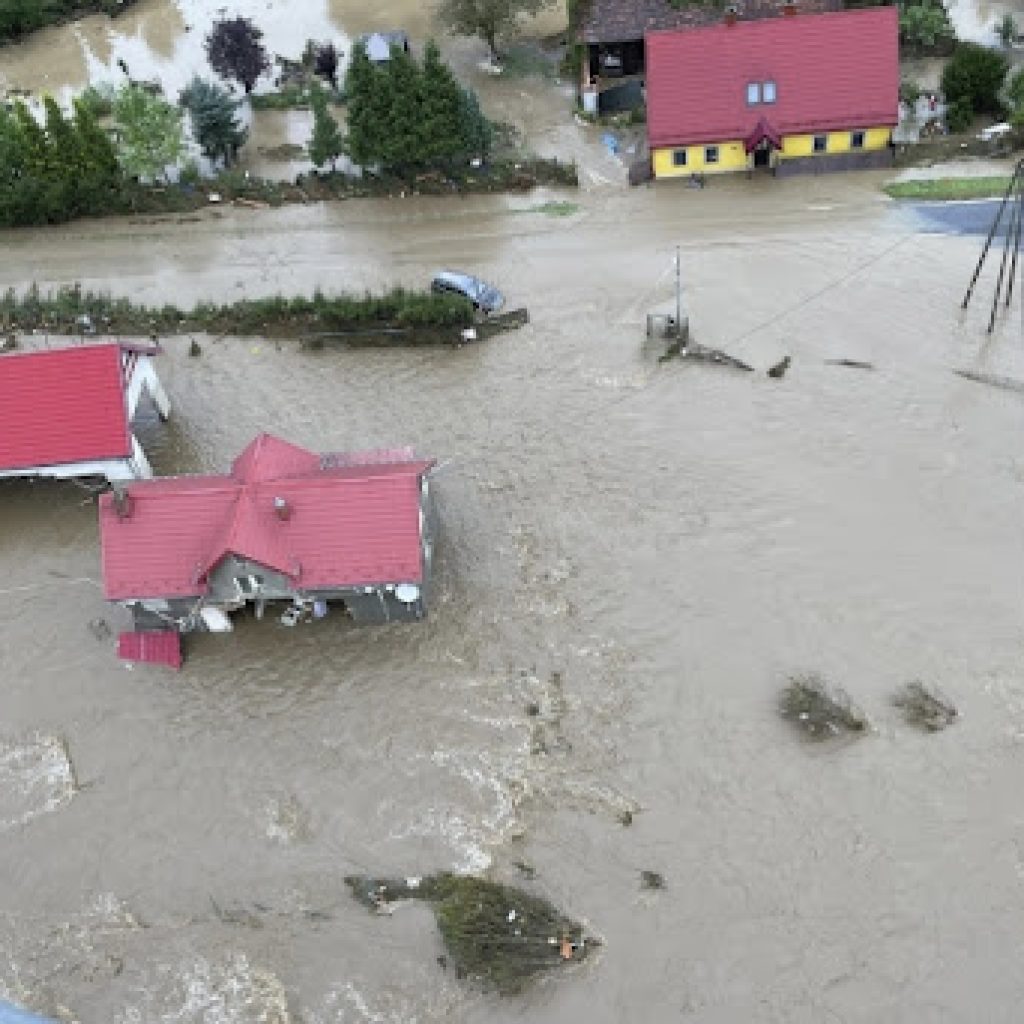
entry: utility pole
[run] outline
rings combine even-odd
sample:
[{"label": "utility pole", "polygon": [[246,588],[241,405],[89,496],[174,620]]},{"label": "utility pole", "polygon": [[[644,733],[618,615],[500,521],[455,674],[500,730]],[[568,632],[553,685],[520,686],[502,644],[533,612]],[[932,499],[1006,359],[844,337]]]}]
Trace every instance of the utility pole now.
[{"label": "utility pole", "polygon": [[676,284],[676,309],[675,322],[677,338],[681,340],[683,336],[682,323],[681,280],[681,259],[680,248],[677,244],[675,256]]}]

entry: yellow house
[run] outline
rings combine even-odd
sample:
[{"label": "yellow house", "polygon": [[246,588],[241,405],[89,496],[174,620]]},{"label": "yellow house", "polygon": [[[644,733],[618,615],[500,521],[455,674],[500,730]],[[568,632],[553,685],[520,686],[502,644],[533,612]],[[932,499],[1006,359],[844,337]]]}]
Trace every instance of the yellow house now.
[{"label": "yellow house", "polygon": [[801,16],[791,4],[782,18],[743,22],[728,14],[719,25],[647,34],[647,132],[654,176],[660,179],[766,168],[778,173],[882,165],[892,161],[891,134],[898,120],[898,17],[896,7],[870,8]]}]

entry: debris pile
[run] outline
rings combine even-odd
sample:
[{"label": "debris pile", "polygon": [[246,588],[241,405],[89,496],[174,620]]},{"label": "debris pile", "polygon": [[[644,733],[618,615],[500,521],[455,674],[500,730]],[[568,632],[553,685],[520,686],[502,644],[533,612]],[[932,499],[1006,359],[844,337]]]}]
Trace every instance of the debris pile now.
[{"label": "debris pile", "polygon": [[537,975],[573,961],[581,961],[598,941],[583,935],[583,926],[567,917],[548,901],[511,886],[478,878],[445,874],[405,879],[376,879],[364,876],[350,876],[345,879],[356,899],[378,912],[397,900],[420,899],[431,903],[448,955],[446,959],[460,977],[472,978],[488,990],[504,995],[520,993]]},{"label": "debris pile", "polygon": [[894,705],[902,710],[907,722],[924,730],[933,732],[942,730],[957,719],[958,713],[956,707],[935,689],[927,687],[919,681],[912,681],[904,686],[893,698]]},{"label": "debris pile", "polygon": [[817,673],[792,677],[780,697],[779,710],[782,717],[794,723],[813,739],[819,740],[845,733],[864,732],[868,725],[867,719],[842,689],[829,687]]}]

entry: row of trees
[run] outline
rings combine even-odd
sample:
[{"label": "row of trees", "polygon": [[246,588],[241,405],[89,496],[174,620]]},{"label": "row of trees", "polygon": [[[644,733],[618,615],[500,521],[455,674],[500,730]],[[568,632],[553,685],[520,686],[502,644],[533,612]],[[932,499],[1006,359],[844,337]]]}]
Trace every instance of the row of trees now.
[{"label": "row of trees", "polygon": [[105,13],[114,15],[136,0],[0,0],[0,43],[18,38],[37,29],[69,18],[91,13]]},{"label": "row of trees", "polygon": [[406,174],[425,168],[449,168],[489,154],[492,135],[491,126],[482,113],[475,93],[462,87],[442,59],[436,43],[428,41],[421,64],[399,47],[392,48],[390,60],[378,66],[369,60],[364,46],[355,47],[345,86],[348,114],[348,134],[343,140],[322,96],[314,102],[314,131],[310,149],[311,160],[319,167],[345,153],[360,167],[375,168],[391,173]]},{"label": "row of trees", "polygon": [[976,115],[1002,117],[1008,114],[1018,127],[1024,127],[1024,70],[1020,70],[1008,78],[1011,63],[1003,52],[973,43],[960,43],[943,71],[941,85],[948,107],[946,120],[951,131],[961,131],[968,128]]}]

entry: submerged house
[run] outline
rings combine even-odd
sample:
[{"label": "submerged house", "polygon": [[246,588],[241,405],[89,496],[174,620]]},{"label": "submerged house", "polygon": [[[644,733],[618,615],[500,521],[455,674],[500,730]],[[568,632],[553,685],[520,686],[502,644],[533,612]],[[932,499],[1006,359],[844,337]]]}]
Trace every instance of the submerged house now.
[{"label": "submerged house", "polygon": [[145,395],[153,401],[162,420],[169,417],[170,404],[153,366],[152,358],[160,349],[119,344],[92,344],[61,349],[17,352],[0,355],[0,477],[34,477],[73,478],[99,476],[113,482],[153,476],[147,459],[130,426]]},{"label": "submerged house", "polygon": [[434,462],[415,458],[411,449],[321,455],[263,433],[247,446],[225,475],[185,476],[132,483],[102,496],[99,513],[105,597],[132,610],[136,630],[134,646],[145,654],[155,632],[230,631],[229,613],[250,604],[261,618],[268,602],[289,602],[280,620],[290,626],[304,616],[323,617],[330,602],[339,602],[356,623],[410,622],[425,617],[432,555],[432,510],[428,477]]},{"label": "submerged house", "polygon": [[357,45],[363,45],[370,61],[377,64],[387,63],[391,58],[392,47],[395,47],[406,53],[410,53],[410,45],[408,35],[400,29],[393,31],[375,32],[361,35],[357,41]]},{"label": "submerged house", "polygon": [[772,20],[747,21],[729,16],[714,26],[685,31],[655,32],[647,36],[647,130],[654,177],[661,178],[762,168],[784,173],[890,165],[893,158],[891,135],[899,119],[898,9],[892,6],[818,14],[799,14]]}]

